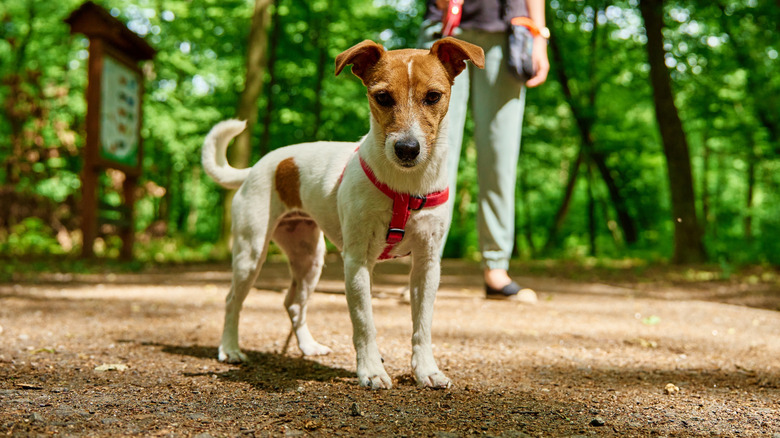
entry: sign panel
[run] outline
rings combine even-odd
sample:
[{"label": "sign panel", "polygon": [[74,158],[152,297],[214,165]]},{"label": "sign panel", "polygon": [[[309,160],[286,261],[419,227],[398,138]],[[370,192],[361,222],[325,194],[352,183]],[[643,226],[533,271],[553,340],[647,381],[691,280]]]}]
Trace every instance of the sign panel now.
[{"label": "sign panel", "polygon": [[101,158],[107,160],[131,167],[139,166],[140,121],[141,109],[141,74],[108,55],[103,60],[103,68],[101,82],[101,97],[100,140],[99,150]]}]

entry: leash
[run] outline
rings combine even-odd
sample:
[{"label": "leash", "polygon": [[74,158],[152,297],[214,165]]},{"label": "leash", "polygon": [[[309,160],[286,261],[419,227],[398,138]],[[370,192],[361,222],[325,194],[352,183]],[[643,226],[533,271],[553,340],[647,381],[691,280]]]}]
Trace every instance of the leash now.
[{"label": "leash", "polygon": [[462,13],[462,7],[465,0],[449,0],[448,5],[443,18],[443,25],[442,34],[444,37],[448,36],[452,36],[455,30],[460,24]]}]

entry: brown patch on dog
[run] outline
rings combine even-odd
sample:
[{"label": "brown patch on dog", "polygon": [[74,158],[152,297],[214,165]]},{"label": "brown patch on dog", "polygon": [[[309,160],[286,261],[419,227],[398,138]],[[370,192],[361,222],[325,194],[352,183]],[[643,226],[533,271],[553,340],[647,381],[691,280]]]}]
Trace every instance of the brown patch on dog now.
[{"label": "brown patch on dog", "polygon": [[[383,136],[395,132],[409,132],[416,122],[424,134],[427,147],[434,147],[440,123],[447,111],[451,84],[449,74],[438,58],[425,50],[406,49],[387,52],[366,76],[366,82],[372,114],[377,121]],[[395,104],[389,106],[381,106],[375,98],[380,92],[389,94]],[[426,95],[431,92],[441,93],[441,99],[434,105],[425,104]]]},{"label": "brown patch on dog", "polygon": [[290,208],[302,208],[302,202],[300,196],[300,177],[299,170],[293,158],[293,156],[280,162],[277,166],[275,174],[275,180],[276,190],[282,202]]},{"label": "brown patch on dog", "polygon": [[277,227],[277,233],[281,230],[287,233],[293,234],[298,226],[302,224],[312,228],[317,227],[316,222],[307,214],[300,212],[293,211],[283,216],[279,221]]},{"label": "brown patch on dog", "polygon": [[448,72],[452,83],[455,77],[459,74],[466,68],[465,61],[469,60],[480,69],[484,68],[484,53],[482,49],[475,45],[449,37],[434,42],[430,50],[431,54],[439,58],[442,64]]},{"label": "brown patch on dog", "polygon": [[[435,42],[430,50],[406,49],[385,52],[383,47],[370,41],[364,41],[340,54],[336,61],[336,75],[347,65],[353,63],[353,71],[367,87],[371,112],[380,129],[379,135],[385,138],[390,133],[411,132],[416,124],[422,132],[429,148],[435,147],[439,126],[447,111],[451,87],[455,77],[466,68],[465,60],[470,60],[479,68],[484,68],[484,52],[477,46],[450,37]],[[429,103],[426,97],[432,93],[440,95],[438,102]]]}]

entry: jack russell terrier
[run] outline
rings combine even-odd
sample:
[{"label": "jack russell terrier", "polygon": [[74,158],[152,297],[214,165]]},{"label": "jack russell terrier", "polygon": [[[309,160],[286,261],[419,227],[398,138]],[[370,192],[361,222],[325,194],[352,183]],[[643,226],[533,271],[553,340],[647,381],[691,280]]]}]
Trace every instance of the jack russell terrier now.
[{"label": "jack russell terrier", "polygon": [[483,49],[451,37],[438,40],[429,50],[410,49],[389,51],[371,41],[364,41],[336,56],[335,75],[349,65],[367,88],[371,115],[369,132],[359,143],[319,142],[288,146],[268,153],[250,169],[231,168],[226,159],[227,144],[246,127],[244,121],[228,120],[215,125],[205,139],[201,157],[204,170],[221,186],[238,189],[232,203],[233,259],[232,287],[226,298],[226,311],[218,359],[236,364],[247,359],[238,346],[239,311],[263,264],[270,240],[275,241],[288,257],[292,281],[284,302],[300,349],[304,355],[325,355],[332,350],[314,340],[306,324],[307,301],[320,277],[326,250],[323,234],[341,250],[344,263],[346,296],[351,318],[359,384],[373,389],[391,388],[393,382],[385,370],[377,344],[371,304],[372,269],[377,261],[411,254],[410,291],[413,326],[411,366],[419,386],[447,389],[452,382],[437,367],[432,351],[431,330],[434,301],[440,281],[440,248],[445,237],[447,218],[447,112],[453,79],[465,69],[467,59],[480,68],[484,67]]}]

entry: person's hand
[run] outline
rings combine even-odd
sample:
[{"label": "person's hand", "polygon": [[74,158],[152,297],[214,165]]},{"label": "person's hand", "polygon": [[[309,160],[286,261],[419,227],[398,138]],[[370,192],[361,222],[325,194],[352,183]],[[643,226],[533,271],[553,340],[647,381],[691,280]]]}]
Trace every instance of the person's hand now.
[{"label": "person's hand", "polygon": [[536,74],[525,83],[527,87],[532,88],[542,84],[546,81],[550,66],[547,51],[547,47],[548,43],[546,39],[541,37],[536,37],[533,41],[532,61]]},{"label": "person's hand", "polygon": [[449,2],[449,0],[436,0],[436,7],[440,10],[444,11],[447,7]]}]

